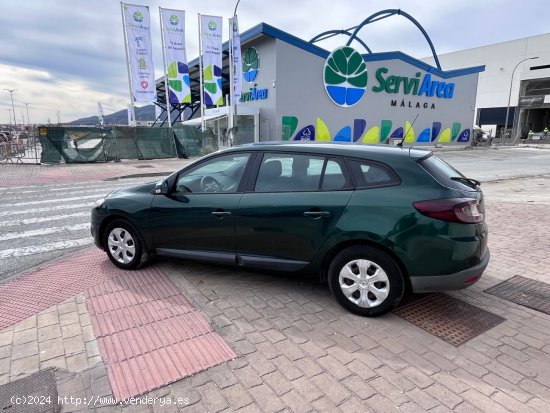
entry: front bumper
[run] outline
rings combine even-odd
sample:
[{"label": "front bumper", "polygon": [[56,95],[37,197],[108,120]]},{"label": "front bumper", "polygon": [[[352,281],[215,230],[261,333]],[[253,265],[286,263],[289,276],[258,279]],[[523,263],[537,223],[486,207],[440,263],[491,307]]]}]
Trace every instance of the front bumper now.
[{"label": "front bumper", "polygon": [[94,240],[94,243],[98,248],[103,249],[101,242],[99,231],[102,220],[104,219],[105,213],[102,212],[100,208],[93,208],[91,212],[91,224],[90,228],[91,234]]},{"label": "front bumper", "polygon": [[[444,291],[449,290],[457,290],[469,287],[477,282],[485,270],[489,262],[490,256],[490,252],[488,248],[481,261],[478,265],[456,273],[448,275],[434,276],[411,276],[410,279],[413,292],[417,293],[426,292]],[[466,281],[471,281],[467,283]]]}]

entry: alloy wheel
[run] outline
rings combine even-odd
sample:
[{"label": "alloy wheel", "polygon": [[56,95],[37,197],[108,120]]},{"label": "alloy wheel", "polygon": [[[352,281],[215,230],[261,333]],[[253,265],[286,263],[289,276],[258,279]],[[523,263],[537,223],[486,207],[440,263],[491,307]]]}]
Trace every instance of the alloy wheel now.
[{"label": "alloy wheel", "polygon": [[108,237],[108,247],[110,255],[118,262],[122,264],[130,264],[135,258],[136,249],[135,242],[131,234],[126,229],[117,227],[112,229]]},{"label": "alloy wheel", "polygon": [[385,271],[379,265],[372,261],[364,259],[357,259],[349,262],[343,266],[339,274],[339,286],[345,297],[357,306],[364,308],[370,308],[375,307],[383,303],[389,295],[390,285],[388,277]]}]

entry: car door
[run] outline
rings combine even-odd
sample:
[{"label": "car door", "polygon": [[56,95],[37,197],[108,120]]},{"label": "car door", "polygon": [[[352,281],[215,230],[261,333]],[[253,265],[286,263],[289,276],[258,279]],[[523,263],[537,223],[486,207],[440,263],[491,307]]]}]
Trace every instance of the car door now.
[{"label": "car door", "polygon": [[292,153],[265,153],[259,163],[256,181],[242,197],[239,206],[239,212],[236,219],[237,259],[239,264],[248,267],[294,271],[298,270],[308,264],[324,241],[334,228],[343,212],[353,192],[352,185],[346,170],[345,162],[341,159],[315,155]]},{"label": "car door", "polygon": [[203,259],[228,264],[235,264],[235,214],[242,195],[241,184],[251,157],[250,153],[237,152],[208,159],[183,171],[179,174],[171,191],[165,195],[156,195],[152,203],[150,215],[150,225],[153,242],[157,254],[196,259]]}]

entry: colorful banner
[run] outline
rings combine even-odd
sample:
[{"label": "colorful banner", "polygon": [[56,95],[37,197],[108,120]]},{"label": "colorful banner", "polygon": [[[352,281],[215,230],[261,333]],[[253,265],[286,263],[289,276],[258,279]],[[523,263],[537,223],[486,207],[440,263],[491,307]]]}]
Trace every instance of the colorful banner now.
[{"label": "colorful banner", "polygon": [[131,75],[131,88],[134,101],[139,102],[152,102],[157,100],[150,34],[150,19],[148,7],[128,4],[123,4],[123,10],[125,26],[127,38],[127,49]]},{"label": "colorful banner", "polygon": [[242,65],[241,50],[240,37],[238,23],[238,19],[236,15],[232,18],[230,18],[230,24],[231,30],[230,30],[232,49],[233,75],[233,89],[232,102],[236,104],[240,102],[242,90]]},{"label": "colorful banner", "polygon": [[191,97],[189,71],[186,57],[185,40],[185,12],[177,10],[164,9],[160,8],[161,20],[161,28],[163,31],[164,45],[164,49],[166,60],[166,71],[168,78],[169,100],[170,104],[191,103]]},{"label": "colorful banner", "polygon": [[100,125],[103,126],[104,124],[104,114],[102,106],[100,102],[98,102],[98,117]]},{"label": "colorful banner", "polygon": [[218,106],[224,103],[222,88],[222,17],[202,15],[200,17],[200,28],[202,52],[203,86],[203,103],[210,106],[214,105]]}]

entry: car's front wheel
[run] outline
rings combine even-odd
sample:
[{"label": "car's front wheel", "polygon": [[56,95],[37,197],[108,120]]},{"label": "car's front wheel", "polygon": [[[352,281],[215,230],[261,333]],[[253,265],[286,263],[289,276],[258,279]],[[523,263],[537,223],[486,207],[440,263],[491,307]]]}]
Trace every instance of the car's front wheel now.
[{"label": "car's front wheel", "polygon": [[399,267],[391,256],[379,249],[368,246],[353,246],[343,250],[334,257],[329,268],[328,281],[332,294],[341,305],[352,312],[364,316],[376,316],[384,314],[389,311],[400,302],[404,292],[404,285],[403,276]]},{"label": "car's front wheel", "polygon": [[104,246],[110,260],[118,267],[124,269],[134,269],[138,267],[142,261],[143,247],[137,232],[128,222],[121,220],[116,220],[108,224],[105,233]]}]

